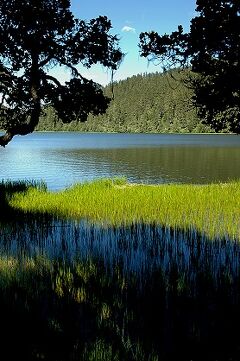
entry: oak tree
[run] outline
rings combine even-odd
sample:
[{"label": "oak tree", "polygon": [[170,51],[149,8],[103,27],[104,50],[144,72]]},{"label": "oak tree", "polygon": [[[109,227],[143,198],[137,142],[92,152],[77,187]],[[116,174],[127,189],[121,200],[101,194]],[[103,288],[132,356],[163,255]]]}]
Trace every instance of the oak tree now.
[{"label": "oak tree", "polygon": [[[88,68],[97,63],[114,70],[118,67],[122,54],[118,46],[118,37],[110,33],[111,23],[105,16],[100,16],[87,22],[79,19],[75,18],[70,8],[70,0],[1,0],[0,7],[0,128],[5,130],[5,134],[0,137],[0,145],[5,146],[16,135],[25,135],[32,132],[38,123],[43,108],[50,105],[54,108],[62,122],[69,122],[74,119],[85,121],[89,113],[97,114],[105,112],[110,100],[104,96],[101,87],[91,80],[87,79],[80,74],[78,65],[81,64]],[[65,66],[71,71],[71,79],[63,84],[55,77],[49,74],[49,70],[57,66]]]}]

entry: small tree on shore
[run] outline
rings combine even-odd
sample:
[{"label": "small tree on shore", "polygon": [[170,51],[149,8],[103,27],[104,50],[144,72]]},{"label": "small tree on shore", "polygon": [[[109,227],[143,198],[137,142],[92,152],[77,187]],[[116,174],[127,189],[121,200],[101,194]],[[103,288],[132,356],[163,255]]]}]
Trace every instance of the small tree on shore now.
[{"label": "small tree on shore", "polygon": [[[99,63],[115,71],[123,55],[118,46],[118,38],[110,33],[111,23],[104,15],[86,22],[75,18],[70,9],[70,0],[1,0],[0,6],[0,126],[6,133],[0,137],[0,146],[6,146],[15,135],[24,135],[33,132],[39,121],[43,106],[52,105],[62,122],[69,122],[74,119],[85,121],[89,113],[96,114],[105,113],[110,100],[104,96],[101,87],[92,81],[84,78],[76,68],[80,64],[88,68],[94,64]],[[65,66],[71,71],[71,79],[63,84],[56,78],[48,74],[49,70],[57,66]]]}]

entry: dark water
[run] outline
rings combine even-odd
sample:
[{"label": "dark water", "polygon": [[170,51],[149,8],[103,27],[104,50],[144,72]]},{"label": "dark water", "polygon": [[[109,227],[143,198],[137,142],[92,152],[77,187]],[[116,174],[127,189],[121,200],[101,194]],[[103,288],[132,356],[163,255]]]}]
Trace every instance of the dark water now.
[{"label": "dark water", "polygon": [[17,137],[5,149],[0,148],[1,169],[0,178],[7,179],[42,179],[46,181],[49,188],[54,190],[66,187],[76,182],[105,177],[124,176],[131,182],[156,183],[169,183],[173,182],[188,183],[203,183],[225,181],[240,178],[240,137],[233,135],[173,135],[119,134],[92,134],[70,133],[35,133],[24,137]]},{"label": "dark water", "polygon": [[209,239],[192,228],[187,230],[173,229],[154,224],[137,224],[116,227],[91,223],[84,220],[79,221],[54,219],[50,216],[30,214],[15,214],[15,220],[7,220],[5,211],[5,221],[1,222],[0,239],[0,339],[2,359],[47,360],[61,361],[70,360],[116,360],[127,361],[212,360],[239,360],[240,286],[240,243],[227,238],[219,239]]}]

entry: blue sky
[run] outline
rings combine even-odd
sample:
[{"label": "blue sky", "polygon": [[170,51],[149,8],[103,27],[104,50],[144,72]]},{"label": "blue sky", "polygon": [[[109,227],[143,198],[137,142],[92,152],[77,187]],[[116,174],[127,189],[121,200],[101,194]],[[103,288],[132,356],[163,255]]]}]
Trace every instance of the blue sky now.
[{"label": "blue sky", "polygon": [[[109,0],[92,0],[88,1],[80,0],[72,0],[72,11],[76,17],[86,20],[102,15],[106,15],[111,20],[113,28],[111,33],[119,35],[120,41],[120,46],[122,50],[126,55],[123,62],[114,75],[114,80],[124,79],[135,74],[146,72],[153,72],[160,71],[160,68],[153,64],[149,64],[147,60],[139,56],[139,50],[138,45],[140,32],[154,30],[160,34],[169,33],[177,29],[178,24],[183,25],[185,31],[189,30],[190,20],[196,15],[195,10],[196,4],[195,0],[123,0],[119,1]],[[110,72],[100,66],[95,66],[89,70],[85,69],[81,69],[81,74],[104,85],[110,81]],[[61,72],[62,81],[68,76],[63,68]]]}]

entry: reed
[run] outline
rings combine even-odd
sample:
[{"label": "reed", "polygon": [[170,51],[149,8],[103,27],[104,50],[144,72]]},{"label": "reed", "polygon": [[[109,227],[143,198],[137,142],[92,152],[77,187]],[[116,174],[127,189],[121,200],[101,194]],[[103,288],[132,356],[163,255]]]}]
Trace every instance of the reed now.
[{"label": "reed", "polygon": [[8,201],[11,209],[24,211],[26,213],[39,213],[50,214],[60,217],[78,219],[83,218],[93,222],[109,225],[128,225],[136,222],[153,223],[180,229],[193,229],[209,237],[228,237],[240,240],[240,181],[205,185],[176,184],[148,185],[127,183],[125,179],[104,179],[91,182],[85,182],[59,192],[53,192],[47,191],[46,187],[28,186],[24,192],[14,192]]}]

